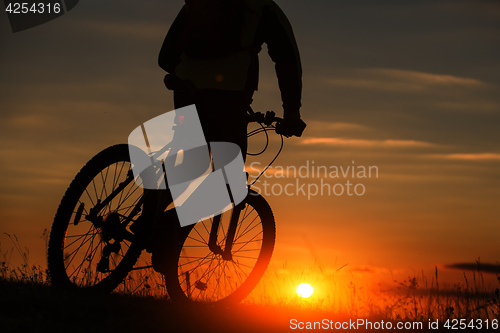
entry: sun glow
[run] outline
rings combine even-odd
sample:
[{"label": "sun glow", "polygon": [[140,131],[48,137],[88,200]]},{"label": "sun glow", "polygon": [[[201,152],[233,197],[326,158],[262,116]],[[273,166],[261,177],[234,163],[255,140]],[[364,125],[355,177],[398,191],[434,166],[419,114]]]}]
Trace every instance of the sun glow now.
[{"label": "sun glow", "polygon": [[310,284],[306,283],[302,283],[297,287],[296,291],[299,296],[303,298],[307,298],[311,296],[313,293],[313,288]]}]

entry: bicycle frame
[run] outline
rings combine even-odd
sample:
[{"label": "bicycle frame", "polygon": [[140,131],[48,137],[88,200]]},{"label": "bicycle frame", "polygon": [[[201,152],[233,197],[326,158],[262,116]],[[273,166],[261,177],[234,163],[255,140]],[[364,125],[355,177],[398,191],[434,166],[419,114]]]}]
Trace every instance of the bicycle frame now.
[{"label": "bicycle frame", "polygon": [[[218,215],[213,218],[208,245],[210,250],[215,254],[221,255],[224,260],[232,260],[232,256],[231,251],[233,246],[237,223],[241,210],[240,206],[237,205],[233,208],[227,232],[224,248],[217,244],[218,232],[221,221],[221,215]],[[86,219],[92,222],[96,228],[103,228],[104,224],[104,219],[99,213],[134,180],[134,173],[130,169],[124,181],[120,183],[116,189],[112,192],[102,201],[98,200],[94,207],[89,210],[89,214],[86,215]],[[248,122],[257,122],[263,127],[248,134],[249,137],[258,133],[267,132],[268,129],[273,128],[272,123],[281,121],[281,118],[275,117],[274,112],[268,111],[265,115],[261,113],[255,112],[249,106],[248,115]],[[121,216],[123,219],[120,226],[121,233],[119,238],[125,239],[129,241],[135,241],[135,235],[125,230],[127,226],[140,211],[145,201],[150,200],[148,193],[145,193],[128,216]],[[156,152],[148,151],[150,157],[152,162],[152,167],[159,167],[155,163],[159,157],[172,148],[172,143],[169,143]],[[194,225],[181,227],[178,223],[176,227],[183,232],[175,232],[180,237],[187,236]],[[275,157],[250,186],[264,173],[277,157],[281,151],[282,146]],[[83,207],[79,207],[74,222],[78,221],[83,213]],[[151,216],[161,217],[163,212],[157,211]],[[163,172],[158,173],[166,179],[165,168],[162,163]],[[267,149],[267,143],[266,146],[260,154]]]}]

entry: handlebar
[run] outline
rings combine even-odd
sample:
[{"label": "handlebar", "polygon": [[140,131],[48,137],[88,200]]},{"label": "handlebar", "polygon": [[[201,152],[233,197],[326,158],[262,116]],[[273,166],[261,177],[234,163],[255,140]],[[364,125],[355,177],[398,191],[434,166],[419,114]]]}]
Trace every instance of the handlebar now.
[{"label": "handlebar", "polygon": [[267,126],[271,126],[274,122],[279,123],[284,119],[276,116],[274,111],[268,111],[264,114],[261,112],[254,112],[250,106],[249,105],[248,114],[248,123],[255,122],[266,125]]}]

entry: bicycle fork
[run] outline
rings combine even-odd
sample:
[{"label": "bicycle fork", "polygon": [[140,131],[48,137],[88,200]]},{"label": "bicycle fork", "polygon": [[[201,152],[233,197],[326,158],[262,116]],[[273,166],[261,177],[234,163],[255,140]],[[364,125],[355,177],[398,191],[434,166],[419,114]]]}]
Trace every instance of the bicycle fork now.
[{"label": "bicycle fork", "polygon": [[209,249],[215,254],[221,255],[224,260],[228,261],[232,261],[232,248],[234,244],[234,240],[241,208],[240,205],[234,207],[232,213],[229,226],[227,233],[226,238],[224,249],[221,248],[221,246],[217,245],[218,231],[221,220],[221,214],[214,217],[210,233],[208,245]]}]

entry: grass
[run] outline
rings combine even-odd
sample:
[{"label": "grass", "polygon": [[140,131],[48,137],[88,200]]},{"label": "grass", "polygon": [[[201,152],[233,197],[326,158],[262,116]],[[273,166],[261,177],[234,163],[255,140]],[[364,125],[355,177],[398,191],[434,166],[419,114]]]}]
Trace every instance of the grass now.
[{"label": "grass", "polygon": [[[405,281],[392,283],[391,287],[373,286],[361,286],[341,278],[343,266],[329,271],[317,266],[306,269],[292,269],[284,265],[280,267],[270,267],[259,285],[243,303],[230,308],[190,308],[182,307],[169,301],[160,275],[151,270],[134,270],[112,295],[95,295],[81,292],[54,290],[50,285],[44,267],[29,265],[29,250],[21,245],[17,237],[8,235],[13,247],[7,251],[0,250],[0,293],[2,302],[0,308],[0,332],[40,331],[63,332],[69,329],[73,332],[130,332],[134,331],[205,332],[290,332],[290,320],[295,319],[300,322],[319,323],[326,318],[335,322],[364,319],[374,322],[426,322],[438,320],[442,323],[452,318],[496,321],[500,320],[500,298],[498,286],[486,286],[481,272],[474,272],[471,282],[464,273],[464,281],[449,288],[440,287],[438,269],[429,280],[425,275],[410,277]],[[292,293],[294,289],[301,281],[311,281],[317,295],[308,299],[301,299]],[[20,256],[21,264],[15,267],[10,264],[13,255]],[[145,257],[140,260],[147,263],[149,258]]]},{"label": "grass", "polygon": [[[319,267],[293,271],[288,270],[287,274],[280,274],[280,270],[275,267],[267,271],[262,281],[246,301],[258,304],[275,304],[279,306],[294,307],[326,311],[351,317],[362,318],[379,318],[392,321],[425,321],[438,319],[442,321],[451,318],[478,319],[500,319],[500,297],[499,293],[500,277],[497,277],[498,285],[494,287],[486,285],[481,272],[473,272],[473,282],[469,282],[464,273],[464,283],[455,283],[452,287],[440,288],[438,271],[436,267],[434,276],[429,280],[425,275],[410,277],[405,281],[400,282],[394,281],[390,284],[383,285],[358,285],[339,276],[339,269],[327,272]],[[294,287],[304,281],[310,281],[318,295],[316,299],[306,300],[291,296]],[[280,269],[287,271],[286,266]]]}]

